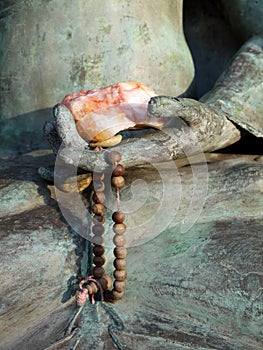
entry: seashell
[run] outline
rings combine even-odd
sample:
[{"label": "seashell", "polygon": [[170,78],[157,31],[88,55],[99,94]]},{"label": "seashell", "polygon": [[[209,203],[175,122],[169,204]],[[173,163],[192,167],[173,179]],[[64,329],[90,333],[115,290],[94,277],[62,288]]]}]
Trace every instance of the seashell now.
[{"label": "seashell", "polygon": [[122,136],[120,135],[115,135],[109,139],[99,142],[90,142],[89,145],[91,147],[107,147],[112,147],[120,143],[122,139]]},{"label": "seashell", "polygon": [[111,138],[120,131],[133,128],[153,127],[154,128],[161,129],[165,121],[161,118],[152,118],[147,115],[147,105],[151,97],[156,96],[156,94],[152,89],[141,83],[135,82],[125,82],[111,85],[100,89],[84,90],[74,93],[66,95],[62,102],[70,111],[76,124],[76,128],[80,136],[87,141],[102,142]]}]

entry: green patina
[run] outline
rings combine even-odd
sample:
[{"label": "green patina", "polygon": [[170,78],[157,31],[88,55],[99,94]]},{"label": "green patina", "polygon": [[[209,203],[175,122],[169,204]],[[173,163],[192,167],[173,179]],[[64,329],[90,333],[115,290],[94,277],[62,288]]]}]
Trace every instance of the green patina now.
[{"label": "green patina", "polygon": [[117,51],[118,55],[119,56],[123,55],[129,48],[129,46],[124,44],[120,46]]},{"label": "green patina", "polygon": [[133,34],[133,39],[134,37],[135,41],[142,42],[145,44],[149,44],[151,41],[150,32],[149,34],[149,29],[146,23],[145,24],[138,26],[134,29]]},{"label": "green patina", "polygon": [[71,81],[73,84],[77,84],[80,88],[86,88],[88,84],[90,86],[94,85],[95,86],[99,86],[103,81],[103,75],[100,68],[103,63],[104,58],[104,54],[103,53],[92,56],[83,54],[77,58],[72,61],[72,68],[70,76]]}]

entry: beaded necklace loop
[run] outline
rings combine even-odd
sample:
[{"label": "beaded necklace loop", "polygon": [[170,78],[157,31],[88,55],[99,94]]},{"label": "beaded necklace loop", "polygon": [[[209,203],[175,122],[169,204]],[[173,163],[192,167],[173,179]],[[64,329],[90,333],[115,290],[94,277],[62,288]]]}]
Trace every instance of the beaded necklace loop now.
[{"label": "beaded necklace loop", "polygon": [[121,154],[116,151],[105,152],[105,159],[112,172],[111,184],[116,190],[117,210],[112,214],[113,226],[113,231],[115,234],[113,238],[113,243],[115,244],[114,253],[115,259],[113,264],[115,269],[113,274],[114,278],[113,289],[109,290],[112,282],[110,277],[105,272],[104,266],[106,259],[104,256],[105,250],[103,245],[104,241],[103,236],[105,229],[103,225],[105,221],[104,213],[105,207],[104,205],[105,197],[104,191],[105,187],[104,181],[105,173],[93,173],[93,185],[96,190],[93,194],[92,199],[93,224],[92,228],[93,238],[93,269],[92,276],[88,276],[79,283],[79,290],[77,297],[77,302],[78,306],[84,306],[86,299],[90,298],[93,305],[95,302],[94,295],[100,291],[101,296],[101,300],[113,303],[122,299],[126,285],[126,258],[127,254],[125,232],[127,227],[124,223],[125,215],[120,209],[120,190],[125,184],[125,180],[123,176],[125,169],[120,163],[121,159]]}]

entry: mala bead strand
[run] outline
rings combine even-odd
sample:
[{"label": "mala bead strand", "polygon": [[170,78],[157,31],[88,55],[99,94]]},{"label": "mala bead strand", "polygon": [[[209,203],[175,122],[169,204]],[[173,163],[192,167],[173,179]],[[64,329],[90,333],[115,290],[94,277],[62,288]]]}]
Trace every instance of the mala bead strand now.
[{"label": "mala bead strand", "polygon": [[88,276],[80,282],[79,286],[80,290],[77,297],[77,305],[82,307],[90,296],[92,304],[96,302],[94,296],[99,290],[101,293],[101,297],[103,301],[104,299],[103,292],[109,288],[111,284],[111,280],[109,276],[106,275],[103,266],[105,264],[106,260],[104,256],[105,250],[103,244],[104,243],[103,236],[105,230],[103,225],[105,221],[104,214],[104,207],[103,203],[105,200],[105,196],[104,192],[105,186],[103,181],[104,177],[104,173],[94,173],[93,178],[94,189],[96,186],[96,192],[94,191],[92,198],[94,204],[92,205],[93,219],[92,234],[93,232],[93,264],[94,262],[93,274],[92,276]]},{"label": "mala bead strand", "polygon": [[126,285],[125,278],[126,280],[126,262],[127,250],[125,247],[126,241],[125,234],[126,230],[126,226],[124,223],[125,218],[125,214],[120,210],[120,204],[119,191],[125,184],[125,180],[123,176],[125,169],[119,162],[121,161],[121,157],[120,152],[112,151],[107,154],[106,162],[107,161],[109,165],[113,167],[111,183],[116,190],[117,204],[118,209],[112,214],[112,219],[114,223],[113,227],[113,231],[115,234],[113,238],[113,241],[115,245],[114,253],[115,259],[113,264],[115,268],[114,275],[115,280],[113,286],[113,288],[108,297],[109,301],[113,303],[121,299],[122,299]]},{"label": "mala bead strand", "polygon": [[92,199],[94,203],[92,207],[92,211],[94,214],[92,231],[94,235],[93,240],[94,245],[93,250],[94,257],[93,258],[94,267],[93,270],[93,276],[101,286],[103,290],[107,290],[111,284],[111,280],[109,276],[105,274],[104,265],[106,261],[104,254],[105,250],[103,246],[104,241],[103,236],[105,229],[103,225],[105,221],[104,214],[104,210],[105,208],[103,203],[105,200],[105,196],[104,192],[105,186],[103,181],[104,179],[104,173],[94,173],[93,177],[94,185],[94,189],[98,192],[94,192]]},{"label": "mala bead strand", "polygon": [[83,306],[87,298],[91,297],[92,304],[95,303],[94,295],[100,290],[102,299],[106,298],[107,301],[114,303],[123,297],[126,286],[126,258],[127,254],[125,233],[126,231],[126,226],[124,223],[125,215],[120,209],[120,198],[119,191],[125,184],[125,180],[123,176],[125,169],[119,162],[121,161],[121,153],[114,151],[106,152],[106,161],[112,168],[112,172],[111,185],[116,188],[117,210],[112,214],[114,236],[113,241],[115,245],[114,252],[115,259],[113,264],[115,268],[113,275],[115,279],[113,285],[113,289],[109,290],[111,283],[111,278],[105,274],[104,265],[106,261],[104,256],[105,250],[103,244],[104,243],[103,236],[105,230],[103,225],[105,221],[104,214],[104,206],[105,196],[104,191],[105,187],[104,180],[105,175],[102,173],[97,173],[93,175],[93,182],[95,191],[92,197],[94,204],[92,205],[93,219],[92,234],[93,232],[93,261],[94,265],[93,272],[93,276],[89,276],[82,280],[79,285],[80,289],[77,299],[78,306]]},{"label": "mala bead strand", "polygon": [[93,222],[92,231],[93,235],[93,242],[95,245],[93,249],[94,257],[93,261],[94,265],[93,271],[93,275],[95,279],[101,279],[105,272],[103,266],[106,260],[104,256],[103,239],[103,235],[105,231],[103,224],[104,220],[105,222],[104,215],[104,210],[105,208],[103,203],[105,200],[105,195],[103,191],[105,187],[103,180],[105,175],[102,173],[94,173],[93,178],[94,190],[95,190],[93,194],[92,199],[94,203],[92,207],[92,211],[94,215]]}]

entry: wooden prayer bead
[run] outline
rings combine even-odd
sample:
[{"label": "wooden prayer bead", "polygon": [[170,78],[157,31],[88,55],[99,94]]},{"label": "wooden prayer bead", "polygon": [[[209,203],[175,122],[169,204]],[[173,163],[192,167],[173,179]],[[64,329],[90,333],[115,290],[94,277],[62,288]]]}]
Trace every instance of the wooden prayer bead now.
[{"label": "wooden prayer bead", "polygon": [[108,164],[115,164],[120,162],[121,160],[121,154],[119,152],[115,151],[110,151],[112,152],[107,152],[105,155],[105,159]]},{"label": "wooden prayer bead", "polygon": [[[94,203],[92,207],[93,219],[92,234],[93,232],[92,242],[94,243],[93,252],[94,256],[93,260],[94,266],[93,271],[93,275],[98,284],[87,282],[87,288],[90,294],[94,294],[99,291],[99,287],[101,286],[105,300],[115,302],[123,297],[126,286],[125,278],[127,274],[125,270],[126,264],[127,249],[125,248],[126,240],[124,234],[126,230],[126,225],[124,224],[125,214],[119,210],[113,213],[112,218],[114,222],[113,229],[114,234],[113,241],[115,245],[114,253],[115,257],[114,264],[115,269],[114,274],[115,279],[113,289],[109,290],[112,282],[109,276],[105,274],[105,271],[103,267],[106,261],[104,254],[105,250],[103,246],[103,235],[105,231],[103,224],[105,222],[104,213],[105,208],[103,204],[106,198],[104,193],[105,187],[104,179],[105,177],[105,173],[93,173],[93,182],[94,192],[92,196],[92,199]],[[123,165],[119,164],[121,160],[121,154],[116,151],[105,152],[105,160],[109,165],[107,171],[112,172],[111,183],[116,189],[116,195],[118,203],[118,209],[120,205],[119,198],[119,189],[125,185],[125,180],[123,176],[125,169]]]},{"label": "wooden prayer bead", "polygon": [[94,215],[93,218],[93,223],[96,224],[101,223],[102,225],[105,221],[105,217],[102,215]]},{"label": "wooden prayer bead", "polygon": [[98,204],[94,204],[92,207],[92,209],[93,213],[98,215],[102,215],[104,211],[104,205],[99,203]]},{"label": "wooden prayer bead", "polygon": [[108,284],[107,280],[102,277],[101,278],[97,278],[96,281],[98,281],[98,282],[101,286],[103,290],[109,289],[108,288]]},{"label": "wooden prayer bead", "polygon": [[106,290],[110,288],[112,283],[112,281],[110,277],[108,275],[104,274],[101,278],[97,279],[98,283],[100,283],[101,286],[103,290]]},{"label": "wooden prayer bead", "polygon": [[93,197],[92,195],[92,199],[96,204],[103,203],[105,200],[105,194],[102,192],[94,192]]},{"label": "wooden prayer bead", "polygon": [[96,236],[91,237],[91,241],[95,244],[97,245],[101,245],[104,243],[104,239],[103,236],[99,235],[94,235]]},{"label": "wooden prayer bead", "polygon": [[112,280],[110,276],[106,274],[105,274],[101,277],[107,281],[107,288],[110,288],[112,284]]},{"label": "wooden prayer bead", "polygon": [[95,245],[93,248],[93,254],[96,256],[102,256],[105,252],[105,250],[103,246],[99,245]]},{"label": "wooden prayer bead", "polygon": [[113,287],[114,289],[115,290],[119,292],[123,292],[125,290],[126,286],[126,282],[124,281],[114,281]]},{"label": "wooden prayer bead", "polygon": [[115,257],[118,258],[122,258],[122,259],[126,258],[127,254],[127,249],[124,247],[115,247],[114,252]]},{"label": "wooden prayer bead", "polygon": [[89,293],[90,294],[94,294],[98,292],[98,286],[95,284],[97,283],[91,282],[89,283],[88,283],[86,287]]},{"label": "wooden prayer bead", "polygon": [[120,176],[124,174],[125,170],[125,169],[121,164],[117,164],[113,170],[112,175],[115,176]]},{"label": "wooden prayer bead", "polygon": [[100,182],[104,180],[105,175],[104,173],[96,172],[97,173],[93,173],[93,182]]},{"label": "wooden prayer bead", "polygon": [[102,235],[105,231],[105,230],[104,226],[100,223],[98,224],[93,225],[92,230],[92,232],[96,235]]},{"label": "wooden prayer bead", "polygon": [[112,216],[112,220],[116,223],[123,223],[123,222],[125,219],[125,215],[124,213],[120,211],[115,211],[117,212],[114,212]]},{"label": "wooden prayer bead", "polygon": [[116,245],[114,246],[121,247],[125,246],[126,242],[126,239],[124,235],[120,235],[116,234],[113,238],[113,243]]},{"label": "wooden prayer bead", "polygon": [[124,291],[120,292],[113,290],[111,293],[111,295],[114,301],[115,300],[121,300],[124,295]]},{"label": "wooden prayer bead", "polygon": [[103,266],[104,265],[106,260],[104,256],[95,256],[93,259],[94,266],[95,265],[99,267]]},{"label": "wooden prayer bead", "polygon": [[113,230],[116,234],[121,235],[125,233],[126,229],[126,225],[122,223],[115,223],[113,226]]},{"label": "wooden prayer bead", "polygon": [[105,186],[104,182],[100,181],[102,182],[98,182],[94,183],[94,190],[97,192],[95,193],[99,192],[103,192],[105,190]]},{"label": "wooden prayer bead", "polygon": [[114,261],[114,267],[118,270],[122,270],[126,268],[126,261],[125,259],[117,258]]},{"label": "wooden prayer bead", "polygon": [[104,268],[97,266],[95,266],[93,270],[93,276],[96,278],[101,278],[105,272]]},{"label": "wooden prayer bead", "polygon": [[115,176],[117,177],[113,176],[111,181],[113,186],[117,188],[120,188],[124,186],[125,184],[125,180],[123,176]]},{"label": "wooden prayer bead", "polygon": [[127,275],[127,274],[126,270],[122,269],[124,270],[115,270],[113,274],[115,279],[118,281],[124,281],[126,279]]}]

